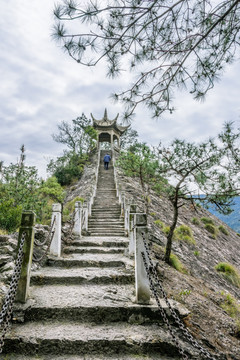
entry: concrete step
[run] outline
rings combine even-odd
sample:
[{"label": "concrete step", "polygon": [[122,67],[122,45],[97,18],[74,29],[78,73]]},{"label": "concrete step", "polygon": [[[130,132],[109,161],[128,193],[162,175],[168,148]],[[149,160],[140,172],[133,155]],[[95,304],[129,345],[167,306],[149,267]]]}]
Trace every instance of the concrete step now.
[{"label": "concrete step", "polygon": [[75,285],[92,284],[105,285],[110,284],[114,285],[127,284],[133,284],[135,279],[133,271],[122,268],[98,268],[94,267],[90,268],[72,268],[68,269],[64,268],[59,268],[45,267],[40,270],[32,272],[31,279],[31,285]]},{"label": "concrete step", "polygon": [[93,218],[94,217],[89,217],[89,223],[95,223],[96,219],[98,222],[102,222],[104,224],[124,224],[124,222],[122,218],[121,219],[117,218],[110,218],[106,223],[106,219],[102,219],[97,217]]},{"label": "concrete step", "polygon": [[101,254],[101,256],[98,254],[73,254],[69,255],[65,255],[65,257],[56,258],[54,257],[49,257],[47,261],[47,266],[60,267],[68,268],[75,267],[125,267],[127,262],[128,262],[128,258],[124,257],[119,254]]},{"label": "concrete step", "polygon": [[[154,353],[159,355],[159,360],[161,355],[168,356],[180,357],[179,351],[173,342],[166,328],[162,328],[157,325],[143,325],[139,326],[125,323],[119,323],[96,325],[87,323],[85,324],[72,321],[71,323],[62,321],[42,322],[29,322],[23,325],[13,325],[11,332],[6,336],[4,350],[6,354],[11,353],[33,355],[52,355],[54,360],[55,355],[71,354],[69,355],[79,354],[77,355],[94,354],[108,355],[121,354],[145,354]],[[181,339],[176,335],[181,345],[182,343]]]},{"label": "concrete step", "polygon": [[106,247],[108,248],[100,247],[85,247],[87,248],[81,247],[69,246],[64,249],[64,253],[69,254],[74,253],[79,254],[90,253],[95,254],[93,253],[104,254],[114,254],[121,253],[123,254],[126,249],[127,248],[116,247],[118,248]]},{"label": "concrete step", "polygon": [[119,223],[109,224],[105,224],[99,221],[95,221],[94,223],[90,223],[88,227],[89,231],[91,229],[95,229],[99,228],[100,230],[100,228],[104,230],[104,229],[106,230],[117,229],[124,230],[124,227],[122,223],[118,224]]},{"label": "concrete step", "polygon": [[107,234],[103,232],[99,232],[91,231],[91,235],[93,236],[104,237],[110,236],[108,237],[115,236],[125,236],[125,233],[123,232],[119,232],[115,231],[108,234]]},{"label": "concrete step", "polygon": [[125,237],[109,237],[107,239],[91,236],[87,237],[83,237],[82,239],[77,238],[71,242],[71,245],[81,247],[88,247],[86,246],[95,247],[102,247],[100,246],[107,247],[128,247],[129,243],[128,239]]}]

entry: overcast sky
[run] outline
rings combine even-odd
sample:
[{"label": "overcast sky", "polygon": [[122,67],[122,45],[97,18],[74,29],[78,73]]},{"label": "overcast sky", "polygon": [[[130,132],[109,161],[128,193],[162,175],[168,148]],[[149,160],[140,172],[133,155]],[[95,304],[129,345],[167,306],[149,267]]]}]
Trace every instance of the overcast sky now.
[{"label": "overcast sky", "polygon": [[[115,104],[109,99],[109,95],[127,82],[127,77],[113,81],[105,78],[104,66],[102,64],[97,70],[82,67],[65,55],[51,38],[51,32],[53,24],[53,14],[54,0],[10,0],[2,1],[0,23],[0,77],[1,81],[0,90],[0,158],[6,165],[17,160],[20,146],[25,143],[27,158],[26,163],[37,167],[41,176],[46,177],[46,165],[50,158],[60,155],[64,147],[52,140],[51,134],[57,132],[57,124],[63,120],[70,121],[78,116],[83,112],[88,116],[92,113],[97,118],[102,118],[106,106],[110,118],[114,118],[121,110],[121,106]],[[225,121],[235,121],[238,127],[240,123],[239,78],[239,61],[226,70],[223,78],[208,95],[204,103],[197,103],[187,93],[178,94],[174,104],[177,109],[172,115],[168,115],[157,121],[151,119],[151,115],[142,108],[138,110],[132,126],[137,130],[140,136],[140,140],[155,145],[159,143],[160,139],[167,142],[177,137],[193,141],[203,140],[218,133]]]}]

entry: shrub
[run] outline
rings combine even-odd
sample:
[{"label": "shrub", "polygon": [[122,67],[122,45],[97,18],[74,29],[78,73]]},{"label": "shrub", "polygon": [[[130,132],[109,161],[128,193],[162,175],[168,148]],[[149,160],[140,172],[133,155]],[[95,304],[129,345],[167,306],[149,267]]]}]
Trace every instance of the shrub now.
[{"label": "shrub", "polygon": [[166,226],[161,220],[155,220],[154,223],[159,227],[160,227],[163,232],[164,232],[167,236],[170,230],[170,226]]},{"label": "shrub", "polygon": [[228,236],[229,234],[228,230],[223,226],[221,224],[218,228],[222,233]]},{"label": "shrub", "polygon": [[0,202],[0,228],[9,232],[9,233],[13,232],[20,226],[22,210],[22,206],[20,205],[15,206],[13,198],[12,199]]},{"label": "shrub", "polygon": [[170,257],[170,265],[178,271],[182,273],[187,273],[187,270],[176,255],[175,254],[171,254]]},{"label": "shrub", "polygon": [[218,233],[218,232],[217,228],[213,225],[209,223],[210,224],[205,224],[204,228],[211,234],[213,238],[217,238],[216,237]]},{"label": "shrub", "polygon": [[201,220],[204,224],[209,224],[214,225],[214,221],[212,219],[204,217],[202,217]]},{"label": "shrub", "polygon": [[200,220],[198,218],[194,217],[194,219],[193,217],[191,221],[192,223],[192,224],[196,225],[200,225]]},{"label": "shrub", "polygon": [[200,254],[199,251],[194,251],[194,255],[197,256],[201,255]]},{"label": "shrub", "polygon": [[190,227],[186,225],[180,225],[180,226],[176,228],[174,232],[175,238],[177,240],[184,241],[191,244],[196,244],[196,242],[193,236],[192,231]]},{"label": "shrub", "polygon": [[233,265],[227,263],[221,262],[215,266],[216,271],[217,271],[223,276],[231,283],[235,286],[238,287],[240,287],[240,275],[237,270]]},{"label": "shrub", "polygon": [[230,317],[234,318],[239,317],[240,319],[240,306],[237,302],[235,298],[229,294],[223,294],[225,297],[223,302],[220,306],[227,312]]}]

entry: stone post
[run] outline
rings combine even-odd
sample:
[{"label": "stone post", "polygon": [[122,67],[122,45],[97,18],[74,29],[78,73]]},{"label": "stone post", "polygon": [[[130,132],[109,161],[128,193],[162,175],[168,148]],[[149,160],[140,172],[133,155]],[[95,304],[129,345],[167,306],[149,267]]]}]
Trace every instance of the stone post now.
[{"label": "stone post", "polygon": [[61,204],[57,203],[52,205],[52,218],[51,223],[52,225],[54,221],[53,229],[54,233],[50,248],[50,254],[55,256],[60,257],[61,255]]},{"label": "stone post", "polygon": [[87,232],[88,228],[88,203],[84,202],[82,212],[82,214],[85,220],[83,221],[82,219],[82,230],[86,230]]},{"label": "stone post", "polygon": [[135,249],[136,233],[135,222],[136,224],[136,219],[135,212],[136,214],[137,205],[133,204],[130,205],[129,220],[129,256],[133,256],[134,254]]},{"label": "stone post", "polygon": [[140,304],[149,304],[150,300],[150,288],[149,283],[143,261],[142,256],[142,252],[146,254],[145,248],[144,246],[143,237],[147,239],[147,219],[146,214],[142,214],[136,213],[136,231],[135,254],[135,282],[136,298],[136,302]]},{"label": "stone post", "polygon": [[129,201],[125,201],[125,205],[124,218],[124,228],[126,236],[130,235],[129,234],[129,221],[130,207],[130,203]]},{"label": "stone post", "polygon": [[21,225],[19,230],[18,243],[18,249],[22,238],[23,234],[25,234],[25,242],[23,248],[23,259],[20,277],[17,291],[15,300],[18,302],[25,303],[28,297],[30,280],[33,249],[34,241],[34,234],[35,214],[31,211],[24,211],[22,214]]},{"label": "stone post", "polygon": [[81,237],[81,229],[82,223],[81,225],[82,215],[82,203],[81,201],[77,201],[75,204],[75,210],[74,223],[74,227],[73,232],[80,237]]}]

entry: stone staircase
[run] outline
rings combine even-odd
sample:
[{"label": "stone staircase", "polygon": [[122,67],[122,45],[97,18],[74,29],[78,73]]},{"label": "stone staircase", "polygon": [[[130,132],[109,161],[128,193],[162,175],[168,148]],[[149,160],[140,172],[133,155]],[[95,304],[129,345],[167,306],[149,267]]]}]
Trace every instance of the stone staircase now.
[{"label": "stone staircase", "polygon": [[[17,305],[13,316],[14,322],[5,339],[4,354],[0,354],[0,360],[115,360],[158,359],[162,360],[173,359],[180,359],[179,352],[162,320],[156,304],[146,305],[135,304],[134,283],[134,269],[132,260],[125,255],[128,245],[128,239],[117,234],[123,234],[123,225],[119,218],[120,212],[113,186],[112,168],[104,174],[101,168],[98,186],[98,192],[94,206],[95,212],[89,222],[92,235],[80,238],[76,238],[65,248],[61,258],[50,257],[45,267],[33,272],[31,277],[30,298],[27,303],[21,306]],[[112,195],[105,199],[99,194],[104,191],[104,186],[109,187],[111,183]],[[191,347],[178,338],[185,350],[191,353]],[[182,317],[188,313],[183,309],[177,308]],[[103,223],[108,222],[107,232]],[[103,203],[110,208],[105,209]]]},{"label": "stone staircase", "polygon": [[110,162],[109,169],[105,170],[103,165],[103,161],[104,155],[111,152],[103,150],[101,152],[99,173],[96,196],[93,204],[92,211],[92,215],[89,219],[88,225],[88,229],[92,237],[93,236],[124,236],[124,224],[123,219],[121,216],[121,209],[118,198],[117,199],[114,180],[113,169],[112,161]]}]

